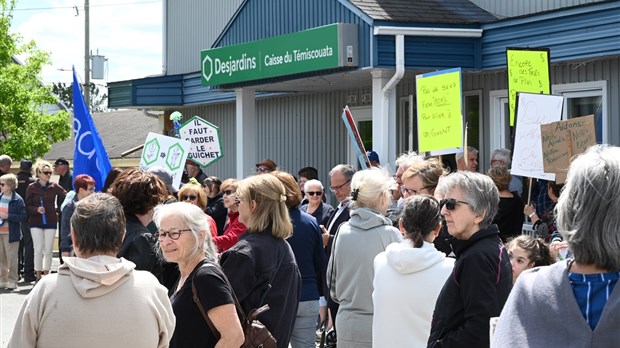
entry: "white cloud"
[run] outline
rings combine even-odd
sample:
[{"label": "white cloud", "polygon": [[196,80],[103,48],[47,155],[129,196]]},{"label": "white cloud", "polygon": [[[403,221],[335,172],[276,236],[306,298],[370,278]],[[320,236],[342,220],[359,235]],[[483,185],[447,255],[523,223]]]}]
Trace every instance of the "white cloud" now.
[{"label": "white cloud", "polygon": [[[94,80],[95,83],[105,84],[107,82],[141,78],[146,76],[161,74],[162,68],[162,0],[90,0],[90,49],[93,55],[98,53],[106,57],[107,61],[105,80]],[[62,82],[71,82],[71,71],[61,71],[57,69],[70,69],[74,64],[83,81],[84,69],[84,0],[18,0],[12,26],[13,32],[20,34],[25,41],[34,40],[40,49],[51,52],[52,65],[43,69],[43,83]],[[77,5],[79,13],[76,17],[76,10],[72,7]]]}]

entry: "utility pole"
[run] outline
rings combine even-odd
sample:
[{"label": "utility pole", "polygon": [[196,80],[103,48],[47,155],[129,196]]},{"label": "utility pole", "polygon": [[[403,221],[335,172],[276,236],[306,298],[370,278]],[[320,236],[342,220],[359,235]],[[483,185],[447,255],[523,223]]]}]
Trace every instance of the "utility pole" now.
[{"label": "utility pole", "polygon": [[84,55],[85,53],[84,67],[85,75],[84,86],[83,91],[86,105],[90,112],[91,105],[90,100],[90,64],[89,31],[89,0],[85,0],[84,6],[85,20],[85,48]]}]

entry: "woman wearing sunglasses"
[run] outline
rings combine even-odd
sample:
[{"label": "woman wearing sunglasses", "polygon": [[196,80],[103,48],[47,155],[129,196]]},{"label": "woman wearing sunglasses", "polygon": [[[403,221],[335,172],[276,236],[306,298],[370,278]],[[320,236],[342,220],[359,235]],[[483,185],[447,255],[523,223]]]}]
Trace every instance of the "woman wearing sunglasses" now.
[{"label": "woman wearing sunglasses", "polygon": [[35,276],[37,280],[43,275],[47,275],[51,269],[52,259],[53,245],[58,222],[58,210],[56,206],[60,207],[65,198],[66,192],[62,187],[55,183],[50,181],[51,176],[53,172],[51,164],[44,160],[38,159],[34,166],[35,174],[37,178],[35,182],[29,185],[26,191],[26,195],[25,202],[28,213],[34,251],[34,262]]},{"label": "woman wearing sunglasses", "polygon": [[219,252],[223,252],[227,250],[237,243],[240,235],[244,233],[247,229],[247,228],[243,223],[239,221],[239,202],[236,195],[237,185],[239,180],[234,178],[224,180],[221,186],[223,201],[225,208],[228,209],[228,220],[224,228],[223,234],[213,238],[215,244],[218,248]]},{"label": "woman wearing sunglasses", "polygon": [[314,216],[319,224],[320,225],[326,226],[334,210],[332,206],[323,202],[322,200],[324,193],[324,188],[322,184],[319,180],[313,179],[305,182],[304,187],[305,196],[308,202],[308,203],[301,206],[300,210]]},{"label": "woman wearing sunglasses", "polygon": [[[197,206],[204,210],[205,210],[207,203],[207,196],[203,189],[202,185],[194,178],[190,178],[189,182],[183,185],[180,189],[178,193],[178,199],[180,202],[184,202],[192,204]],[[207,221],[209,225],[209,230],[214,238],[217,236],[217,225],[215,221],[211,216],[207,215]]]},{"label": "woman wearing sunglasses", "polygon": [[451,243],[456,256],[456,261],[452,274],[447,280],[440,293],[435,306],[428,347],[460,346],[467,347],[489,347],[489,319],[499,315],[512,287],[512,269],[508,255],[500,238],[497,226],[490,224],[498,209],[499,195],[497,188],[489,177],[480,173],[459,171],[446,176],[441,180],[437,189],[444,195],[440,202],[442,214],[445,218],[448,231],[454,238]]}]

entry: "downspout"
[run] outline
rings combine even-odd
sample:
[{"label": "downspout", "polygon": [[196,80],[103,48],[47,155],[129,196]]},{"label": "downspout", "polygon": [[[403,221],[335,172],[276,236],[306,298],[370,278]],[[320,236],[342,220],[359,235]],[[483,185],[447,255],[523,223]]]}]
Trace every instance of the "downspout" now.
[{"label": "downspout", "polygon": [[397,34],[395,38],[395,57],[396,69],[395,73],[391,79],[385,85],[382,90],[384,97],[387,97],[392,89],[397,85],[404,75],[405,70],[404,59],[404,34]]},{"label": "downspout", "polygon": [[163,34],[162,43],[162,75],[165,76],[167,75],[167,21],[167,17],[168,0],[163,0],[162,3],[163,8],[162,11],[162,36]]}]

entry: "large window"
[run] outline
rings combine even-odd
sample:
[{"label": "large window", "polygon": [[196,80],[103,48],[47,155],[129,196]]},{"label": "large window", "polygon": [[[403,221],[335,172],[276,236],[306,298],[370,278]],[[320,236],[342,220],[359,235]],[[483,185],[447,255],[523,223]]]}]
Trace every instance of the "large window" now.
[{"label": "large window", "polygon": [[556,85],[552,87],[553,93],[557,95],[563,95],[565,99],[563,111],[563,119],[568,119],[583,116],[594,115],[596,133],[598,143],[608,143],[607,94],[607,81],[595,81],[593,82],[578,83],[570,84]]}]

